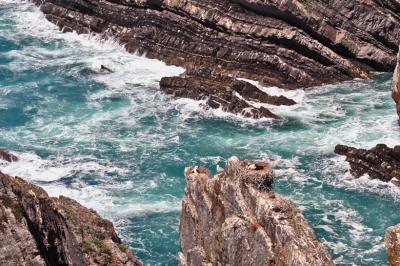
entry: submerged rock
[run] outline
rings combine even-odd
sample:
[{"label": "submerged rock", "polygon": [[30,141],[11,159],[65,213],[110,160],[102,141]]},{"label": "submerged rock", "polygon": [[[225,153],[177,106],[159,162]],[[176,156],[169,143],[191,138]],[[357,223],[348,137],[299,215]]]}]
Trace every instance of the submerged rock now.
[{"label": "submerged rock", "polygon": [[[396,104],[396,107],[397,113],[400,119],[400,51],[400,49],[397,58],[397,65],[394,72],[392,86],[392,97]],[[399,124],[400,122],[400,120],[399,119]]]},{"label": "submerged rock", "polygon": [[0,149],[0,160],[4,160],[8,162],[15,162],[19,160],[17,156],[16,156],[10,152],[5,150]]},{"label": "submerged rock", "polygon": [[278,119],[279,117],[259,104],[284,105],[294,105],[296,102],[283,96],[271,96],[256,87],[248,82],[222,76],[218,78],[203,77],[187,75],[186,74],[178,77],[166,77],[161,79],[160,83],[160,87],[163,92],[179,97],[189,98],[197,100],[201,100],[206,99],[206,103],[208,107],[215,109],[221,108],[223,111],[241,115],[245,117],[256,118],[271,118]]},{"label": "submerged rock", "polygon": [[185,173],[187,185],[183,200],[180,224],[180,235],[182,251],[179,255],[180,265],[316,265],[334,265],[324,246],[318,242],[312,229],[294,203],[272,191],[273,171],[268,163],[256,161],[241,161],[235,157],[228,159],[226,170],[211,179],[209,170],[202,168],[186,168]]},{"label": "submerged rock", "polygon": [[[124,1],[120,0],[91,1],[73,0],[68,1],[50,0],[33,0],[46,15],[46,19],[58,25],[63,32],[75,31],[79,33],[96,32],[107,38],[115,38],[126,46],[127,50],[161,60],[167,63],[184,67],[190,75],[190,79],[184,78],[188,85],[204,83],[204,87],[212,86],[212,94],[208,103],[212,108],[226,101],[225,109],[240,114],[247,104],[224,93],[224,88],[230,89],[230,82],[225,87],[220,77],[246,78],[258,81],[264,85],[290,89],[307,87],[348,80],[358,77],[369,78],[368,71],[392,71],[396,64],[396,55],[400,38],[400,7],[395,1],[389,0],[348,1],[342,0],[322,1],[318,0],[298,1],[285,0],[273,1],[251,0],[137,0]],[[267,109],[254,109],[248,114],[255,117],[274,117]],[[198,98],[193,92],[184,92],[181,97]],[[163,86],[166,92],[171,92],[168,85],[172,80],[164,80]],[[205,72],[209,73],[207,80],[203,80]],[[186,90],[191,91],[191,87],[187,85]]]},{"label": "submerged rock", "polygon": [[143,265],[122,242],[117,235],[111,222],[102,218],[93,210],[84,207],[74,200],[62,196],[58,198],[50,197],[42,188],[26,182],[20,178],[7,175],[0,172],[0,265],[129,265]]},{"label": "submerged rock", "polygon": [[335,148],[335,153],[346,156],[346,161],[348,161],[350,165],[350,172],[354,177],[358,178],[367,173],[371,179],[378,179],[385,182],[391,182],[399,186],[400,186],[400,146],[395,146],[394,148],[390,148],[383,144],[379,144],[370,150],[353,148],[343,145],[337,145]]},{"label": "submerged rock", "polygon": [[400,264],[400,224],[395,226],[388,228],[387,232],[385,236],[385,247],[386,247],[389,264],[391,266],[399,266]]}]

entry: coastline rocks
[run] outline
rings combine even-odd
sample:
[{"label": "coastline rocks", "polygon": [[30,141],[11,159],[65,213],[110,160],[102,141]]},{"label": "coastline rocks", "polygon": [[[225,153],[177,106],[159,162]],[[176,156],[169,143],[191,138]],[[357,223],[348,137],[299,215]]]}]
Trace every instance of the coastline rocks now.
[{"label": "coastline rocks", "polygon": [[[396,64],[396,55],[400,38],[400,9],[398,4],[391,0],[346,1],[342,0],[323,1],[319,0],[301,1],[277,0],[272,1],[252,0],[140,0],[123,1],[119,0],[91,1],[73,0],[68,1],[50,0],[33,0],[46,15],[47,19],[57,25],[65,32],[89,33],[94,32],[100,34],[105,38],[114,38],[124,45],[129,52],[140,54],[186,68],[191,77],[190,84],[198,77],[197,84],[204,81],[204,72],[210,73],[207,79],[215,83],[219,82],[220,77],[245,78],[258,81],[264,85],[289,89],[309,87],[338,82],[355,78],[369,78],[368,71],[392,71]],[[233,97],[230,105],[241,105],[237,108],[225,108],[234,112],[243,109],[244,103]],[[258,110],[254,116],[269,116],[268,112]],[[229,101],[228,97],[223,97],[223,101]]]},{"label": "coastline rocks", "polygon": [[4,160],[8,162],[15,162],[19,160],[18,157],[8,151],[0,149],[0,160]]},{"label": "coastline rocks", "polygon": [[[400,118],[400,49],[397,58],[397,65],[395,69],[393,77],[392,90],[392,97],[396,104],[397,115],[399,116],[399,120]],[[400,124],[400,119],[399,122]]]},{"label": "coastline rocks", "polygon": [[84,207],[74,200],[62,196],[58,198],[50,197],[42,188],[26,182],[20,178],[7,175],[0,172],[0,265],[127,265],[138,266],[143,264],[133,256],[131,251],[123,245],[117,235],[111,222],[102,218],[93,210]]},{"label": "coastline rocks", "polygon": [[324,246],[318,242],[313,231],[293,202],[280,196],[272,191],[273,171],[268,163],[256,161],[241,161],[234,156],[228,160],[226,170],[211,178],[210,171],[204,168],[185,168],[185,174],[187,185],[183,200],[180,224],[180,234],[182,251],[179,255],[180,265],[316,265],[334,265]]},{"label": "coastline rocks", "polygon": [[161,90],[166,93],[178,97],[190,98],[196,100],[206,100],[206,108],[209,107],[213,109],[221,108],[223,111],[241,115],[245,117],[254,118],[271,118],[278,119],[279,117],[264,107],[258,104],[283,105],[289,106],[296,104],[296,102],[283,96],[271,96],[256,87],[248,82],[222,76],[213,78],[188,75],[184,74],[178,77],[165,77],[161,79],[160,84]]},{"label": "coastline rocks", "polygon": [[387,232],[385,236],[385,247],[386,247],[389,264],[391,266],[399,266],[400,264],[400,224],[395,226],[388,228]]},{"label": "coastline rocks", "polygon": [[370,150],[353,148],[343,145],[337,145],[335,148],[335,153],[346,156],[346,161],[348,161],[350,165],[350,172],[354,177],[358,178],[367,173],[371,179],[378,179],[385,182],[391,182],[400,187],[400,146],[395,146],[394,148],[390,148],[383,144],[379,144]]}]

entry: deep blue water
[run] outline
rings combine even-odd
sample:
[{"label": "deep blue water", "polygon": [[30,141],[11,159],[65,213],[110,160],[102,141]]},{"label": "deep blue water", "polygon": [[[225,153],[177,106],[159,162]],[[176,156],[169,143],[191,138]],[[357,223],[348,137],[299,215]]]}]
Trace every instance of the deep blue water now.
[{"label": "deep blue water", "polygon": [[[364,178],[353,180],[347,172],[348,167],[343,158],[332,153],[337,143],[369,148],[380,142],[392,146],[399,143],[399,129],[397,125],[394,105],[390,97],[390,74],[376,74],[373,81],[354,81],[302,91],[283,92],[299,102],[295,107],[275,109],[285,120],[278,124],[265,121],[257,122],[230,116],[219,111],[202,111],[197,101],[175,100],[158,92],[158,81],[161,77],[182,73],[182,69],[126,53],[121,47],[110,42],[99,41],[95,37],[59,33],[56,27],[46,21],[39,11],[30,4],[8,0],[0,0],[0,148],[10,149],[18,154],[21,159],[18,163],[0,165],[4,172],[22,176],[42,186],[52,195],[62,194],[76,199],[114,222],[121,236],[147,265],[177,265],[176,255],[180,248],[178,231],[180,203],[185,187],[183,168],[189,165],[204,165],[214,170],[217,163],[223,165],[225,159],[233,155],[248,159],[272,159],[277,174],[275,190],[292,199],[300,206],[319,238],[327,246],[337,265],[387,265],[383,242],[386,228],[400,222],[398,212],[400,193],[393,186]],[[116,71],[106,75],[96,73],[102,63]],[[281,91],[275,88],[264,88],[273,94]]]}]

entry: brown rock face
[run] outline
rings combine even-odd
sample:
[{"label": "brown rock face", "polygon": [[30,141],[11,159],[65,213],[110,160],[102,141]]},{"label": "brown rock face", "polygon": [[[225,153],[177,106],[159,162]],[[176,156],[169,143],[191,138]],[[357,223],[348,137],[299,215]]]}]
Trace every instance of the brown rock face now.
[{"label": "brown rock face", "polygon": [[399,266],[400,264],[400,224],[395,226],[388,228],[385,238],[385,247],[386,247],[389,264],[391,266]]},{"label": "brown rock face", "polygon": [[[352,79],[356,77],[368,78],[368,70],[392,71],[396,64],[396,55],[400,38],[400,6],[396,0],[356,0],[352,1],[338,0],[275,0],[271,1],[259,0],[109,0],[102,1],[96,0],[34,0],[46,15],[47,19],[56,24],[65,32],[74,30],[80,33],[96,32],[106,37],[112,37],[125,44],[128,51],[141,53],[150,58],[157,58],[167,63],[185,67],[190,78],[185,84],[191,85],[195,76],[199,78],[197,83],[205,82],[203,73],[208,73],[204,87],[211,86],[211,90],[220,92],[212,95],[220,99],[226,83],[221,82],[221,76],[236,78],[240,77],[256,80],[266,85],[287,88],[301,88]],[[246,108],[243,102],[229,96],[225,96],[217,102],[233,100],[227,104],[235,107],[224,107],[240,113]],[[180,94],[184,97],[191,97],[194,93],[182,93],[183,89],[191,91],[192,87],[178,87],[176,93],[168,80],[163,83],[167,93]],[[254,117],[273,116],[264,110],[254,108],[252,113]],[[210,104],[216,105],[214,100],[210,100]],[[231,89],[230,84],[225,88]]]},{"label": "brown rock face", "polygon": [[14,162],[18,161],[18,157],[9,152],[5,150],[1,150],[0,148],[0,160],[4,160],[8,162]]},{"label": "brown rock face", "polygon": [[[392,97],[396,104],[396,107],[397,113],[400,119],[400,52],[400,50],[397,57],[397,65],[395,69],[393,77],[392,90]],[[400,122],[400,120],[399,119],[399,124]]]},{"label": "brown rock face", "polygon": [[372,179],[378,179],[385,182],[389,182],[390,181],[399,186],[400,186],[400,146],[395,146],[394,148],[390,148],[383,144],[378,144],[377,146],[369,150],[363,149],[358,149],[342,145],[337,145],[335,148],[335,153],[346,156],[346,161],[348,161],[350,165],[350,172],[354,177],[358,178],[367,173]]},{"label": "brown rock face", "polygon": [[313,231],[301,213],[291,201],[276,194],[272,190],[273,173],[268,163],[255,161],[241,161],[233,156],[228,162],[225,171],[211,179],[209,170],[202,168],[186,168],[185,173],[187,185],[182,205],[180,232],[182,251],[179,255],[180,265],[303,265],[334,265],[324,246],[318,242]]},{"label": "brown rock face", "polygon": [[123,245],[117,235],[111,222],[100,217],[94,210],[88,209],[71,199],[61,196],[57,198],[49,197],[45,191],[39,187],[28,183],[18,177],[11,177],[0,172],[0,265],[133,265],[143,265],[140,261],[132,255],[131,251]]}]

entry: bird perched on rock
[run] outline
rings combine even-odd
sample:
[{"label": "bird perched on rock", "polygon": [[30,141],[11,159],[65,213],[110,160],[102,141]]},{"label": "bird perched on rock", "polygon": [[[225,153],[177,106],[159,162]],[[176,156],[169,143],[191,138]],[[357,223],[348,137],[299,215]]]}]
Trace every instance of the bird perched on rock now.
[{"label": "bird perched on rock", "polygon": [[224,172],[225,170],[225,169],[221,167],[217,164],[216,168],[217,174],[220,174]]},{"label": "bird perched on rock", "polygon": [[193,168],[193,172],[198,174],[199,172],[199,168],[200,167],[196,166]]}]

